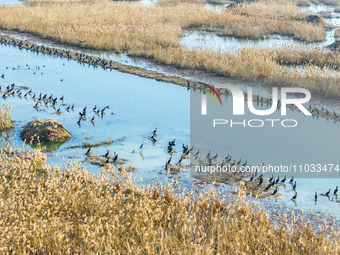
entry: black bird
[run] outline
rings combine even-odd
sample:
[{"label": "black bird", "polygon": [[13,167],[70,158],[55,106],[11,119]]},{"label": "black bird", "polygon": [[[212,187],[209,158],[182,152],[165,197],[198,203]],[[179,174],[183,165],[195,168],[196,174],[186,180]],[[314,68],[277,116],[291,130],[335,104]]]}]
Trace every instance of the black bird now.
[{"label": "black bird", "polygon": [[194,156],[198,156],[199,152],[199,148],[198,150],[194,155]]},{"label": "black bird", "polygon": [[80,125],[81,120],[79,119],[77,122],[78,125]]},{"label": "black bird", "polygon": [[152,135],[156,135],[157,129],[156,127],[155,129],[152,133],[154,134]]},{"label": "black bird", "polygon": [[[330,190],[329,188],[329,191],[324,194],[324,196],[329,196],[331,188]],[[321,195],[323,195],[322,193]]]},{"label": "black bird", "polygon": [[268,183],[270,184],[264,189],[264,192],[269,190],[272,185],[272,183]]},{"label": "black bird", "polygon": [[240,159],[237,163],[236,165],[240,165],[241,161],[241,157]]},{"label": "black bird", "polygon": [[281,180],[281,183],[285,183],[286,179],[286,175],[284,178],[284,179]]},{"label": "black bird", "polygon": [[254,180],[254,175],[253,173],[249,181],[250,182]]},{"label": "black bird", "polygon": [[91,147],[88,147],[90,148],[86,151],[85,155],[88,155],[90,153],[91,149]]},{"label": "black bird", "polygon": [[167,165],[170,164],[172,158],[171,156],[167,162]]},{"label": "black bird", "polygon": [[338,191],[338,186],[336,186],[336,189],[335,189],[333,194],[336,195]]},{"label": "black bird", "polygon": [[66,109],[66,111],[69,111],[70,109],[70,104]]},{"label": "black bird", "polygon": [[74,110],[74,105],[73,103],[71,109]]},{"label": "black bird", "polygon": [[96,111],[97,108],[95,104],[95,108],[94,106],[93,111]]},{"label": "black bird", "polygon": [[292,189],[295,190],[296,188],[296,181],[295,181]]},{"label": "black bird", "polygon": [[179,161],[177,162],[180,163],[181,163],[183,158],[182,154],[181,157]]},{"label": "black bird", "polygon": [[291,200],[295,200],[297,197],[297,191],[294,196],[293,196]]},{"label": "black bird", "polygon": [[155,142],[153,143],[157,142],[157,141],[154,136],[153,134],[150,138],[152,142]]},{"label": "black bird", "polygon": [[113,159],[113,161],[111,162],[115,162],[118,158],[118,152]]},{"label": "black bird", "polygon": [[5,77],[3,73],[1,76],[1,78],[3,78],[4,80]]},{"label": "black bird", "polygon": [[276,188],[272,194],[273,195],[275,195],[276,194],[278,190],[277,187]]},{"label": "black bird", "polygon": [[289,183],[293,183],[294,179],[294,176],[292,176],[292,177],[289,182]]},{"label": "black bird", "polygon": [[256,186],[261,186],[261,185],[263,182],[263,178],[261,177],[258,185]]},{"label": "black bird", "polygon": [[109,158],[107,158],[107,161],[106,159],[105,163],[109,163]]},{"label": "black bird", "polygon": [[242,163],[242,167],[245,167],[247,164],[247,159],[243,165]]},{"label": "black bird", "polygon": [[95,116],[93,116],[91,120],[91,122],[94,122]]},{"label": "black bird", "polygon": [[210,158],[210,152],[211,154],[210,149],[206,157],[209,158]]},{"label": "black bird", "polygon": [[235,161],[234,159],[233,163],[230,164],[231,167],[235,165]]},{"label": "black bird", "polygon": [[269,180],[270,183],[273,179],[274,179],[273,174],[272,176]]},{"label": "black bird", "polygon": [[280,179],[279,175],[275,182],[276,185],[279,181]]},{"label": "black bird", "polygon": [[104,157],[108,157],[109,153],[109,150],[107,150],[107,152],[104,156]]},{"label": "black bird", "polygon": [[317,201],[317,192],[315,192],[315,196],[313,197],[315,197],[315,201]]},{"label": "black bird", "polygon": [[64,96],[63,95],[60,99],[62,102],[64,100]]},{"label": "black bird", "polygon": [[58,114],[62,113],[60,111],[60,109],[59,107],[56,113]]}]

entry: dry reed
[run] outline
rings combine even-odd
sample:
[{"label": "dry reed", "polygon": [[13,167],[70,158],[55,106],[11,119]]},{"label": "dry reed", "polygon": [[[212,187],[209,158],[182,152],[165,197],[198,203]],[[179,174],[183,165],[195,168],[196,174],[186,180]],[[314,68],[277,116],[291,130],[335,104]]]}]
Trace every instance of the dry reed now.
[{"label": "dry reed", "polygon": [[[10,111],[8,111],[12,108],[7,105],[3,105],[1,108],[0,106],[0,132],[1,132],[12,129],[13,127]],[[3,108],[4,107],[4,110]]]},{"label": "dry reed", "polygon": [[204,253],[233,254],[250,254],[259,253],[280,254],[335,254],[339,252],[339,230],[333,229],[327,221],[315,227],[306,216],[296,215],[290,210],[278,212],[278,219],[274,220],[255,202],[247,202],[243,190],[239,191],[237,196],[225,195],[223,199],[218,191],[211,189],[201,192],[179,190],[176,181],[166,185],[158,184],[140,186],[127,173],[118,173],[108,165],[101,170],[97,176],[88,173],[83,165],[70,163],[64,169],[46,164],[46,156],[38,150],[15,149],[9,140],[1,140],[0,159],[0,251],[4,254],[48,254],[52,253],[75,254],[113,253],[118,254],[192,254]]}]

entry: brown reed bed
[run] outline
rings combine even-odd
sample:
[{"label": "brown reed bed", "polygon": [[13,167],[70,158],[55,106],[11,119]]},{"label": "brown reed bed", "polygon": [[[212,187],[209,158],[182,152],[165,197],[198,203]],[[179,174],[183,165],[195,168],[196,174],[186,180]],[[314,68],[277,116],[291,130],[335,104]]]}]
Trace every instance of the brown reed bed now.
[{"label": "brown reed bed", "polygon": [[152,254],[195,254],[199,253],[238,254],[268,253],[273,254],[335,254],[339,252],[339,230],[329,220],[315,225],[307,215],[297,215],[290,209],[279,211],[277,219],[273,219],[270,213],[261,208],[258,203],[246,201],[244,192],[238,190],[237,195],[223,194],[214,188],[199,192],[192,190],[187,192],[176,185],[177,180],[165,185],[159,183],[142,186],[133,181],[132,177],[122,170],[118,172],[108,164],[96,175],[88,173],[83,165],[70,163],[65,167],[53,166],[46,163],[46,155],[37,150],[15,149],[8,137],[0,141],[0,251],[5,254],[81,253]]},{"label": "brown reed bed", "polygon": [[4,106],[0,107],[0,132],[7,131],[13,128],[13,126],[10,111],[11,107],[10,107],[7,105],[2,105]]},{"label": "brown reed bed", "polygon": [[[36,3],[35,5],[7,6],[0,8],[0,25],[2,29],[11,29],[38,34],[43,37],[52,38],[60,42],[65,42],[77,45],[83,45],[77,40],[86,40],[84,46],[98,49],[119,51],[123,50],[140,49],[147,51],[159,47],[179,47],[179,38],[183,29],[190,27],[206,27],[217,28],[222,31],[238,24],[250,24],[254,22],[254,18],[231,11],[219,13],[210,12],[201,4],[171,2],[167,1],[145,8],[137,3],[116,3],[111,1],[69,2],[62,1],[51,4]],[[269,18],[268,15],[269,9],[265,3],[257,8],[262,15],[256,15],[257,26],[263,25],[265,34],[276,33],[290,34],[299,39],[308,41],[323,40],[325,31],[323,26],[307,23],[303,21],[304,14],[295,10],[294,14],[290,14],[292,5],[280,4],[276,9],[282,9],[281,14],[276,13]],[[234,30],[233,35],[251,38],[251,29],[250,25],[238,28],[241,32]],[[289,23],[285,24],[291,26],[291,30],[279,22],[284,15]],[[302,21],[296,19],[301,16]],[[292,15],[296,18],[291,20]],[[252,8],[251,4],[248,4]]]}]

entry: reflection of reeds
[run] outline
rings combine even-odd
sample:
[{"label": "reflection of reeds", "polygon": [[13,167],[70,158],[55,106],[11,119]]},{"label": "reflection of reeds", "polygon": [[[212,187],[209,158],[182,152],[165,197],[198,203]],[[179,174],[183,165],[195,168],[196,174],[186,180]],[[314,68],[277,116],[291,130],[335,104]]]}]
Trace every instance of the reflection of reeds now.
[{"label": "reflection of reeds", "polygon": [[10,111],[8,111],[12,108],[7,105],[3,105],[5,108],[0,107],[0,132],[2,131],[11,130],[9,129],[13,128],[12,120],[10,115]]},{"label": "reflection of reeds", "polygon": [[289,209],[269,212],[264,210],[255,202],[246,202],[243,189],[238,190],[235,195],[222,194],[212,189],[197,192],[180,190],[176,184],[176,180],[170,184],[144,185],[140,186],[133,182],[131,177],[122,168],[120,174],[108,165],[103,167],[97,177],[87,172],[81,164],[69,164],[61,172],[59,166],[46,165],[46,156],[37,150],[13,149],[9,143],[2,141],[0,153],[0,219],[0,249],[2,253],[32,253],[36,254],[63,253],[75,253],[79,254],[98,253],[145,254],[206,254],[210,253],[229,254],[256,254],[265,251],[271,254],[336,254],[339,250],[339,230],[328,221],[315,223],[309,216],[302,213],[297,214]]}]

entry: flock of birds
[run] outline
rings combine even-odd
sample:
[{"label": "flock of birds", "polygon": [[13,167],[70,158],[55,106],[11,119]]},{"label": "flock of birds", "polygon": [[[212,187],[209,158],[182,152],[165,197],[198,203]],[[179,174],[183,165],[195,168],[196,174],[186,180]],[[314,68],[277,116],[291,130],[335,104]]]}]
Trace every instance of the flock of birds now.
[{"label": "flock of birds", "polygon": [[[52,95],[40,93],[38,94],[29,89],[18,87],[14,83],[7,86],[0,85],[0,93],[3,93],[2,98],[5,99],[12,96],[14,97],[25,98],[31,97],[35,102],[34,108],[38,110],[40,108],[44,106],[47,107],[51,106],[55,111],[54,113],[59,115],[63,113],[61,109],[62,105],[67,108],[63,109],[67,112],[74,111],[74,104],[70,105],[64,104],[64,95],[59,98]],[[190,152],[196,160],[199,158],[199,149],[195,154],[193,153],[194,145],[189,149],[188,145],[182,144],[182,152],[177,164],[182,163],[182,160],[189,158]],[[278,191],[278,187],[277,184],[284,184],[286,181],[286,177],[280,181],[279,177],[275,179],[273,176],[269,179],[269,183],[263,190],[265,193],[275,186],[275,190],[270,195],[276,195]],[[322,107],[321,110],[314,108],[313,109],[310,104],[309,109],[312,114],[318,117],[322,111],[325,117],[332,115],[336,123],[340,118],[333,109],[332,113]],[[103,108],[100,108],[95,105],[92,111],[94,115],[90,118],[90,122],[94,125],[95,118],[99,117],[103,118],[105,114],[106,109],[110,109],[108,105]],[[232,157],[229,155],[222,161],[221,166],[228,165],[231,167],[235,166],[244,167],[247,165],[247,159],[241,166],[241,159],[239,159],[237,163],[236,160],[231,161]],[[171,163],[174,151],[175,139],[168,142],[167,151],[170,155],[170,157],[165,163],[165,169],[168,169]],[[261,187],[263,183],[263,174],[257,177],[257,172],[250,177],[250,180],[246,182],[246,186],[252,182],[259,181],[256,185],[257,189]],[[87,105],[79,113],[79,118],[77,123],[80,127],[82,121],[86,121],[88,113]],[[115,162],[118,158],[118,153],[114,152],[113,156],[109,155],[109,150],[102,156],[106,159],[105,163]],[[205,161],[211,165],[213,160],[217,160],[219,154],[212,156],[210,150],[206,157]],[[291,200],[295,200],[297,197],[296,186],[296,182],[293,177],[288,183],[292,184],[292,188],[295,193]],[[157,129],[156,127],[151,136],[147,137],[155,144],[157,141],[156,137],[157,135]],[[258,95],[256,97],[256,101],[261,104],[266,103],[270,105],[270,99],[266,101]],[[191,85],[188,80],[187,86],[188,90],[191,88],[198,88],[197,84]],[[328,197],[331,191],[329,188],[329,191],[319,195]],[[91,146],[84,155],[86,156],[91,155]],[[139,148],[142,152],[144,145],[145,139]],[[332,194],[337,195],[338,189],[338,185]],[[317,201],[318,195],[315,191],[315,201]],[[62,103],[58,105],[58,109],[55,108],[60,100]],[[2,74],[0,78],[4,79],[6,75]],[[36,70],[41,70],[39,66],[36,66]],[[26,68],[30,69],[30,66],[26,64]],[[226,90],[226,96],[230,93]],[[11,69],[15,70],[16,66]],[[35,70],[33,74],[37,74]]]},{"label": "flock of birds", "polygon": [[[221,169],[224,166],[239,167],[237,171],[230,173],[234,176],[241,174],[237,180],[245,180],[245,188],[248,189],[252,185],[252,189],[261,190],[262,188],[262,192],[268,192],[270,191],[270,195],[274,196],[278,193],[278,189],[279,185],[285,185],[287,179],[286,175],[282,180],[279,175],[276,179],[273,174],[266,183],[264,180],[264,176],[262,172],[258,177],[258,172],[252,173],[249,179],[247,178],[250,176],[240,171],[240,167],[245,167],[247,164],[247,159],[242,165],[242,161],[240,158],[236,163],[236,160],[230,161],[232,160],[232,156],[228,154],[223,160],[220,165]],[[199,160],[200,165],[205,164],[211,166],[214,159],[217,163],[218,153],[212,157],[210,149],[209,151],[203,160],[199,158],[199,148],[198,151],[194,154],[195,160]],[[293,175],[289,182],[291,184],[294,194],[291,200],[294,201],[296,200],[298,193],[296,190],[297,186],[297,182],[294,179]],[[324,196],[330,198],[331,188],[326,192],[319,195]],[[333,193],[337,200],[338,187],[337,185],[333,192]],[[317,203],[318,195],[316,191],[314,197],[315,202]],[[271,191],[269,190],[273,187],[275,189]],[[267,185],[265,186],[265,182]]]},{"label": "flock of birds", "polygon": [[[74,104],[65,105],[64,98],[63,94],[60,98],[53,96],[53,94],[47,95],[49,94],[37,93],[33,92],[32,90],[25,87],[18,87],[13,83],[10,85],[0,85],[0,93],[2,93],[2,98],[6,100],[6,98],[18,96],[21,100],[23,98],[28,99],[29,97],[34,100],[35,103],[33,107],[38,111],[43,110],[42,106],[46,108],[51,107],[55,110],[54,114],[62,115],[63,111],[60,107],[65,107],[64,111],[70,113],[75,111],[75,107]],[[97,107],[96,104],[92,110],[94,114],[89,119],[94,126],[96,118],[103,118],[106,112],[106,108],[107,109],[111,108],[108,105],[103,108]],[[79,113],[79,117],[77,123],[80,127],[82,121],[86,121],[88,113],[86,105]],[[30,65],[26,64],[26,68],[30,69]],[[1,78],[5,78],[5,74],[1,74]],[[40,67],[36,65],[36,69],[40,69]],[[114,114],[112,111],[111,113],[113,116]],[[58,101],[62,103],[58,104]],[[13,71],[15,68],[13,66]],[[20,68],[20,66],[17,67]],[[36,74],[36,72],[33,73]],[[60,80],[63,81],[63,79]]]},{"label": "flock of birds", "polygon": [[[104,158],[105,160],[106,158],[105,164],[110,163],[115,163],[118,159],[118,152],[117,154],[114,150],[114,154],[113,156],[109,154],[110,152],[108,149],[107,152],[103,155],[100,156]],[[91,148],[90,146],[86,152],[85,151],[85,156],[87,157],[91,157],[96,156],[91,152]],[[109,160],[112,159],[111,161]]]}]

